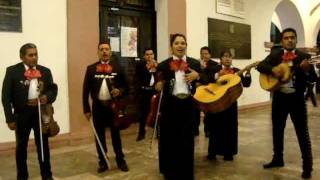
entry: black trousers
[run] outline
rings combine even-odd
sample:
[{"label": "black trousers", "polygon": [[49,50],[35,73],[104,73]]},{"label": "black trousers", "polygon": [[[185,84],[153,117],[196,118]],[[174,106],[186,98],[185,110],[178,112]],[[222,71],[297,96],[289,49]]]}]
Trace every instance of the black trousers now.
[{"label": "black trousers", "polygon": [[158,142],[159,144],[158,149],[159,147],[159,163],[160,173],[165,174],[165,179],[170,180],[194,180],[194,126],[193,101],[191,97],[183,100],[177,98],[173,96],[164,94],[163,100],[163,104],[161,113],[160,128],[160,137]]},{"label": "black trousers", "polygon": [[[122,162],[124,159],[124,155],[122,150],[122,146],[120,134],[120,130],[118,128],[114,127],[112,121],[113,121],[113,117],[114,115],[110,107],[108,106],[103,105],[98,102],[94,102],[93,105],[93,123],[100,141],[102,145],[105,152],[107,152],[108,151],[106,143],[106,137],[105,133],[106,127],[110,127],[111,133],[111,137],[112,141],[113,149],[116,155],[116,160],[118,164]],[[101,151],[98,143],[96,139],[95,138],[96,147],[98,155],[99,160],[99,164],[102,165],[106,164],[103,153]]]},{"label": "black trousers", "polygon": [[152,96],[155,94],[155,91],[151,89],[152,90],[141,90],[139,100],[140,117],[139,120],[139,135],[145,135],[145,130],[146,120],[148,115],[150,111],[150,105]]},{"label": "black trousers", "polygon": [[15,134],[16,136],[16,154],[17,176],[17,180],[23,180],[28,179],[27,156],[27,149],[31,128],[34,132],[35,141],[37,149],[38,159],[42,178],[44,179],[52,176],[50,161],[50,154],[48,140],[47,136],[43,135],[43,145],[44,161],[42,162],[41,156],[40,135],[39,131],[38,108],[36,107],[30,107],[28,106],[20,112],[17,113],[16,128]]},{"label": "black trousers", "polygon": [[206,115],[208,119],[209,123],[208,122],[210,135],[209,134],[208,154],[211,155],[217,155],[232,156],[237,154],[238,152],[238,113],[237,102],[234,102],[230,107],[225,110],[221,112],[215,113],[207,113]]},{"label": "black trousers", "polygon": [[303,93],[295,93],[287,94],[276,91],[274,94],[272,104],[272,116],[273,134],[274,158],[283,158],[283,151],[284,131],[286,124],[286,120],[289,113],[293,123],[298,140],[302,156],[303,162],[303,170],[312,171],[313,160],[312,155],[311,145],[307,122],[307,110],[305,102]]},{"label": "black trousers", "polygon": [[194,117],[194,124],[195,122],[194,129],[195,127],[194,131],[195,135],[199,135],[199,131],[200,121],[201,112],[200,110],[196,105],[195,103],[194,106],[194,110],[193,108],[194,113],[193,111]]}]

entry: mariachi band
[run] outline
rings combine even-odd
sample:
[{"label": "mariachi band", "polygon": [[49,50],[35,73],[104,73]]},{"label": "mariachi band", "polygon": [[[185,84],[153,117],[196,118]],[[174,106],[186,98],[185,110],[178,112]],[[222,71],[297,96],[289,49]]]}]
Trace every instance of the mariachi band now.
[{"label": "mariachi band", "polygon": [[[175,180],[179,179],[194,180],[194,137],[199,134],[200,111],[205,112],[205,131],[209,141],[207,160],[215,160],[217,155],[222,155],[225,161],[231,161],[238,152],[238,111],[237,100],[243,91],[243,87],[250,87],[251,79],[250,69],[255,68],[260,72],[260,84],[263,89],[272,92],[272,102],[273,158],[269,163],[262,165],[266,169],[284,166],[283,153],[284,130],[288,114],[290,114],[297,135],[302,157],[302,178],[310,178],[313,170],[313,162],[310,137],[308,132],[307,111],[304,94],[309,83],[315,82],[317,78],[310,56],[296,48],[297,40],[297,32],[290,27],[281,32],[281,48],[271,50],[270,54],[263,60],[249,65],[242,69],[237,68],[232,65],[232,53],[228,50],[221,51],[220,62],[216,62],[210,58],[211,52],[208,47],[201,48],[201,61],[187,56],[187,41],[185,35],[177,33],[172,35],[170,40],[171,56],[159,63],[155,60],[153,49],[149,48],[145,49],[143,60],[136,64],[136,72],[139,100],[139,130],[136,142],[145,139],[146,133],[146,125],[153,126],[158,138],[159,168],[166,180]],[[26,146],[31,128],[35,131],[38,153],[42,152],[42,162],[39,157],[42,179],[53,179],[51,170],[47,135],[42,136],[37,130],[41,128],[37,122],[41,123],[40,107],[55,100],[57,93],[57,87],[53,82],[50,71],[43,67],[37,65],[37,54],[35,45],[30,44],[20,50],[22,62],[7,69],[2,94],[2,102],[5,109],[6,120],[9,128],[13,130],[17,128],[17,151],[18,179],[28,179],[28,173],[26,163]],[[83,84],[83,111],[95,135],[96,148],[98,156],[98,173],[102,173],[110,168],[105,132],[106,127],[110,127],[113,149],[116,155],[117,168],[125,172],[129,171],[122,148],[120,130],[127,128],[130,124],[125,109],[125,104],[122,100],[128,91],[128,87],[122,70],[117,59],[112,56],[111,45],[107,42],[99,42],[98,47],[98,61],[87,67]],[[13,86],[19,86],[28,87],[25,94],[16,95]],[[32,126],[22,125],[23,121],[19,120],[27,118],[32,119]],[[44,90],[38,92],[39,85],[41,81],[45,82]],[[14,81],[22,77],[27,79],[22,82]],[[47,73],[48,83],[43,79]],[[20,116],[24,113],[29,116]],[[31,87],[33,81],[35,86]]]}]

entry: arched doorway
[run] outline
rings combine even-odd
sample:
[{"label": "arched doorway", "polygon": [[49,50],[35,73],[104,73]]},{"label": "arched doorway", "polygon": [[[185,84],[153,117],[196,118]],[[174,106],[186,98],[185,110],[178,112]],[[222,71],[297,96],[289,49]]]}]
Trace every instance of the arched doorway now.
[{"label": "arched doorway", "polygon": [[[276,34],[278,33],[284,29],[290,27],[294,28],[297,32],[298,41],[297,46],[300,47],[304,47],[305,45],[305,40],[304,29],[301,16],[300,15],[298,10],[294,4],[289,0],[282,0],[276,7],[273,16],[277,18],[272,18],[271,28],[270,35],[272,37],[280,37],[280,34]],[[276,27],[278,27],[279,32],[276,31],[272,24],[276,25]],[[280,40],[278,39],[274,39],[278,41]]]}]

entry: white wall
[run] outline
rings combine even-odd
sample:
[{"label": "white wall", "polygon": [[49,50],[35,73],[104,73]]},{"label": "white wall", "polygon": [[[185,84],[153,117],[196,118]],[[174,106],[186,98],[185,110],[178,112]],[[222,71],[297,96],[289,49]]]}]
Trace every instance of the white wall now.
[{"label": "white wall", "polygon": [[[55,113],[54,117],[58,122],[61,128],[61,133],[65,133],[69,132],[69,115],[68,94],[67,71],[67,39],[66,35],[67,33],[66,0],[56,0],[52,1],[36,0],[22,0],[22,25],[23,33],[14,33],[0,32],[0,79],[1,82],[0,87],[2,90],[2,84],[5,73],[5,67],[15,64],[20,62],[19,55],[19,48],[24,44],[30,42],[34,43],[38,46],[39,64],[49,67],[52,72],[54,80],[58,85],[59,90],[56,102],[54,103]],[[9,131],[5,122],[3,108],[0,108],[1,121],[0,126],[0,143],[5,142],[14,141],[15,139],[13,131]]]},{"label": "white wall", "polygon": [[[187,28],[188,50],[188,55],[199,59],[199,51],[202,46],[208,46],[208,26],[207,17],[247,24],[251,25],[251,42],[252,60],[234,60],[233,63],[236,67],[244,67],[248,64],[258,60],[262,60],[267,54],[264,47],[264,41],[270,41],[270,28],[273,15],[277,6],[282,0],[258,0],[260,1],[252,0],[245,0],[245,6],[246,14],[244,19],[224,15],[216,13],[216,0],[201,0],[201,3],[194,0],[186,0],[187,4]],[[301,46],[306,46],[311,47],[315,45],[316,32],[315,28],[320,27],[319,18],[320,20],[319,10],[310,18],[309,14],[311,10],[320,0],[312,0],[308,1],[302,0],[292,0],[292,1],[302,18],[302,25],[304,29],[302,36],[305,36],[305,40]],[[252,70],[253,80],[251,87],[245,89],[239,100],[239,104],[242,105],[264,102],[269,100],[269,93],[260,88],[258,77],[259,75],[258,71]],[[290,19],[289,14],[287,18],[291,21],[295,21],[295,19]],[[286,28],[282,24],[281,28]]]}]

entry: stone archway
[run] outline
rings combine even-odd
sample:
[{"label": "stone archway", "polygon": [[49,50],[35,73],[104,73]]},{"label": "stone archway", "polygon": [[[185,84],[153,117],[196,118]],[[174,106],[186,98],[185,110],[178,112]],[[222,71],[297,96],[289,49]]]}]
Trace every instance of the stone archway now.
[{"label": "stone archway", "polygon": [[278,17],[282,30],[286,28],[290,27],[294,28],[297,32],[298,42],[297,46],[300,47],[304,47],[305,45],[305,35],[304,28],[303,24],[302,19],[298,10],[294,3],[289,0],[283,0],[277,5],[274,11]]}]

